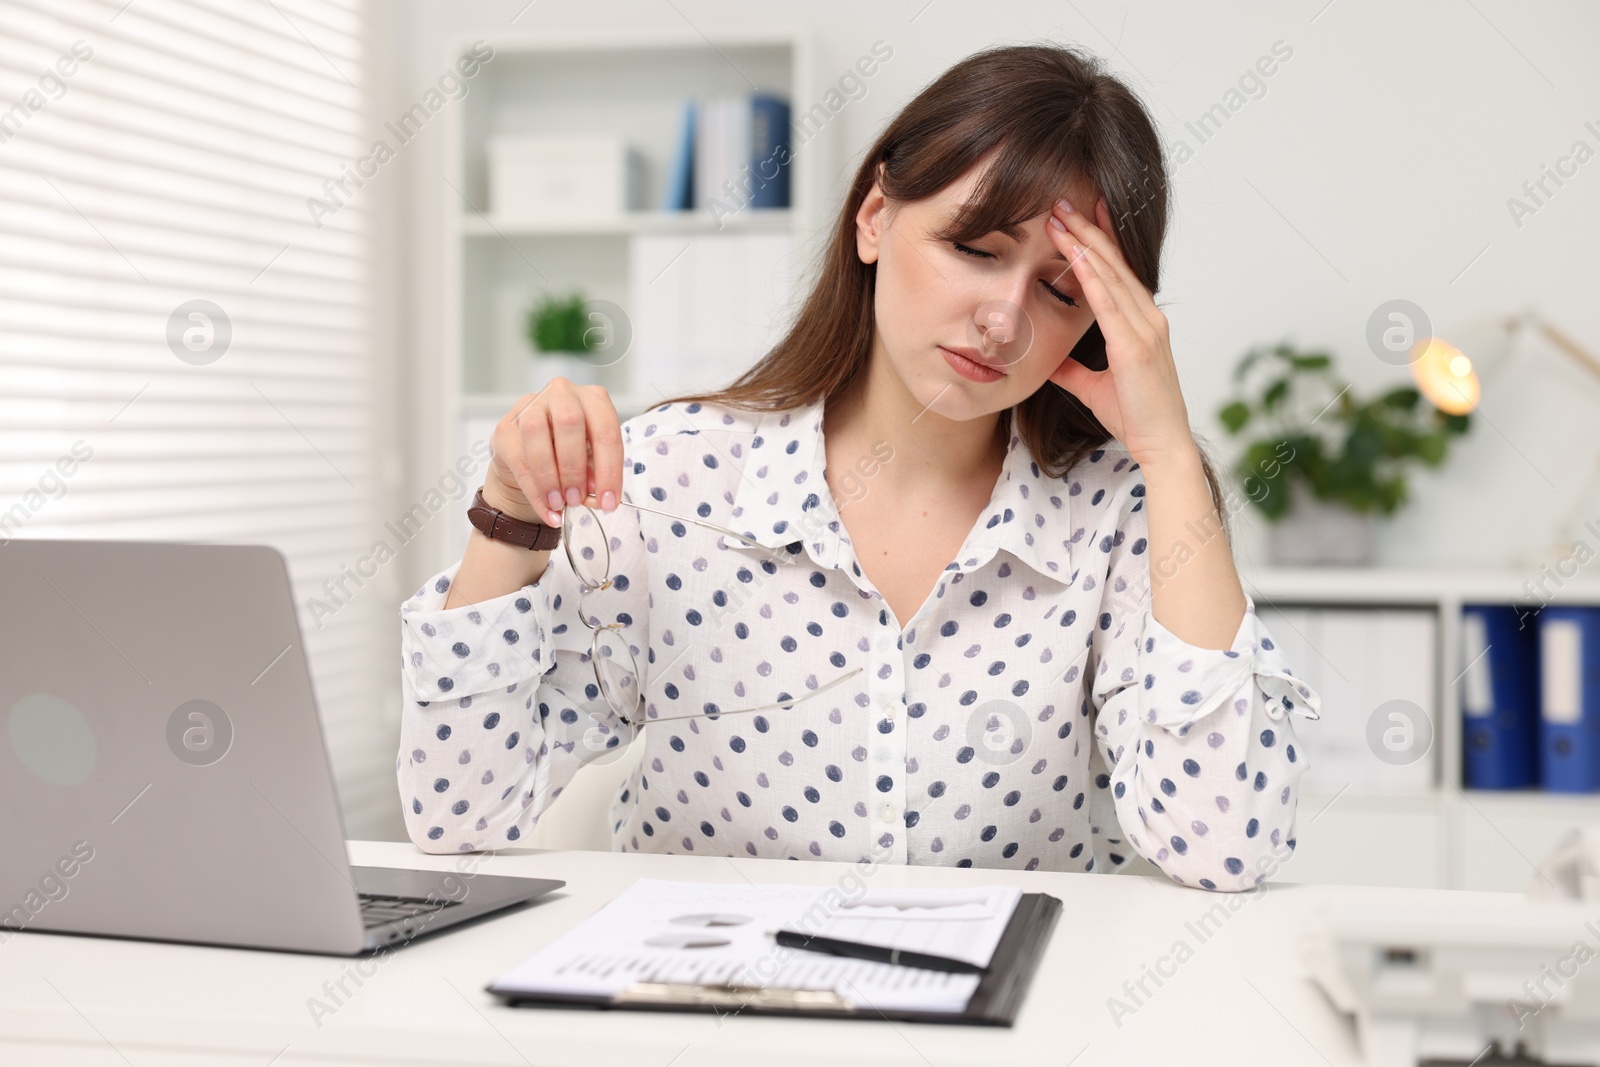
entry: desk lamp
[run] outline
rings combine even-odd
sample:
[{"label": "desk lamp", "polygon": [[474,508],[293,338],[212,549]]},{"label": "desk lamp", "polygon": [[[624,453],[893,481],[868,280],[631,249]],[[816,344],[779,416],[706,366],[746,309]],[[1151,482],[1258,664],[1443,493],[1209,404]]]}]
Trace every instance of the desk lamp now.
[{"label": "desk lamp", "polygon": [[[1419,391],[1438,408],[1450,414],[1465,414],[1475,409],[1480,403],[1484,381],[1499,377],[1514,360],[1518,350],[1515,342],[1521,330],[1533,328],[1600,383],[1600,360],[1530,310],[1483,324],[1468,330],[1470,355],[1441,338],[1431,337],[1418,341],[1411,367]],[[1564,538],[1575,529],[1582,508],[1600,484],[1600,456],[1573,500],[1570,507],[1556,527],[1556,538]],[[1535,561],[1535,565],[1566,556],[1572,550],[1572,541],[1552,545],[1549,559]]]}]

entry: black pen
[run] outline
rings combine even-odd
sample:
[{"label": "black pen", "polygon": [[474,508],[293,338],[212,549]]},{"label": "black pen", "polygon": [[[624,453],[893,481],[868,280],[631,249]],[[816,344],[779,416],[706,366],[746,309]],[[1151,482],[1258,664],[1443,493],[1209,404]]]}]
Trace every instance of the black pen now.
[{"label": "black pen", "polygon": [[961,960],[924,953],[804,934],[787,930],[778,930],[774,934],[778,945],[879,962],[919,967],[953,973],[984,973],[987,968]]}]

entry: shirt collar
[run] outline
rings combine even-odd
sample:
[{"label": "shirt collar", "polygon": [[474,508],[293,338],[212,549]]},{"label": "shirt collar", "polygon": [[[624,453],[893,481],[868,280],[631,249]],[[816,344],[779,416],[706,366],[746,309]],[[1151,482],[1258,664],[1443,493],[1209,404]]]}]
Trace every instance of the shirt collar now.
[{"label": "shirt collar", "polygon": [[[818,565],[836,566],[844,530],[827,485],[822,401],[789,411],[763,413],[757,423],[734,503],[734,527],[768,549],[782,549],[799,541]],[[994,491],[961,555],[948,569],[966,571],[981,568],[999,552],[1007,553],[1042,576],[1064,584],[1073,581],[1072,546],[1084,536],[1072,524],[1073,479],[1045,476],[1021,436],[1013,431]]]}]

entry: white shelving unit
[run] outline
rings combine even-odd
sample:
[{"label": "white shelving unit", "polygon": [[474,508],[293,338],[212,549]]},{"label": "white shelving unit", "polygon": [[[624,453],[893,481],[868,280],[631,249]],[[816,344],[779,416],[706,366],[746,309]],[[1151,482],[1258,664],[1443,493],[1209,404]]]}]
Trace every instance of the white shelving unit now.
[{"label": "white shelving unit", "polygon": [[[710,233],[719,229],[719,221],[707,211],[636,211],[629,216],[610,222],[565,224],[553,223],[497,222],[491,214],[467,216],[461,220],[462,233],[467,236],[490,237],[595,236],[655,232]],[[748,229],[783,229],[792,227],[793,212],[787,209],[771,209],[739,213],[720,220],[721,228]]]},{"label": "white shelving unit", "polygon": [[[1438,611],[1437,692],[1434,748],[1436,787],[1414,795],[1362,794],[1351,788],[1335,794],[1302,794],[1299,803],[1296,856],[1282,868],[1282,879],[1520,892],[1534,875],[1533,868],[1571,824],[1600,819],[1600,795],[1549,793],[1538,790],[1497,791],[1463,788],[1461,685],[1465,669],[1460,616],[1464,604],[1516,605],[1533,612],[1541,603],[1523,587],[1538,574],[1488,568],[1241,568],[1241,577],[1269,631],[1274,628],[1274,608],[1312,606],[1422,606]],[[1552,605],[1600,605],[1600,574],[1580,574],[1553,591]],[[1372,709],[1324,708],[1324,716],[1368,712]]]},{"label": "white shelving unit", "polygon": [[[657,206],[677,150],[684,101],[764,90],[786,97],[797,115],[811,104],[809,42],[799,30],[704,35],[687,26],[680,32],[631,33],[622,29],[598,43],[592,35],[496,37],[493,59],[483,65],[465,98],[445,108],[441,262],[445,429],[451,456],[465,454],[471,427],[504,414],[528,389],[533,354],[524,335],[524,312],[541,294],[580,291],[587,297],[628,307],[630,238],[641,233],[672,233],[689,238],[748,231],[790,231],[797,249],[812,234],[820,197],[818,179],[831,138],[821,133],[792,146],[789,209],[744,209],[717,220],[709,212],[642,209],[607,223],[531,224],[498,221],[488,200],[487,145],[498,134],[612,133],[625,137],[644,159],[643,203]],[[629,357],[599,373],[624,419],[658,401]],[[465,39],[444,49],[448,65],[473,48]]]},{"label": "white shelving unit", "polygon": [[[574,292],[626,308],[630,300],[630,244],[637,234],[668,233],[693,239],[740,232],[789,232],[797,252],[815,231],[822,193],[818,180],[828,164],[834,134],[826,127],[794,145],[789,170],[791,200],[789,209],[744,209],[716,220],[709,212],[642,209],[606,223],[538,224],[497,220],[489,200],[487,145],[498,134],[614,133],[624,137],[644,158],[642,203],[657,206],[679,143],[683,102],[764,90],[786,97],[797,115],[812,104],[810,44],[798,29],[704,35],[686,26],[681,32],[632,33],[622,28],[598,43],[592,35],[496,36],[493,59],[483,65],[465,97],[441,110],[443,161],[438,203],[442,221],[436,277],[440,279],[439,425],[438,453],[444,466],[470,449],[529,389],[533,354],[524,332],[525,311],[541,294]],[[661,400],[634,354],[599,373],[624,419]],[[468,530],[464,522],[453,525],[442,549],[448,555],[463,552]],[[473,40],[448,43],[441,60],[449,66],[473,49]]]}]

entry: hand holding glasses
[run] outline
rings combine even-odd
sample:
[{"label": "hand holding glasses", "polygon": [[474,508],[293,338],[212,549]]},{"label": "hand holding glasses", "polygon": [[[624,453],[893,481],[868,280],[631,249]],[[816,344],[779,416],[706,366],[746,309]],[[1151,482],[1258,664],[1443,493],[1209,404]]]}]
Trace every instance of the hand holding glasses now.
[{"label": "hand holding glasses", "polygon": [[[710,529],[741,544],[772,552],[738,533],[696,518],[687,518],[621,500],[625,453],[616,410],[605,389],[597,385],[579,386],[557,377],[535,396],[522,398],[498,423],[492,438],[489,482],[494,485],[493,505],[524,521],[536,519],[561,528],[563,549],[582,590],[577,608],[581,620],[594,634],[589,657],[597,688],[627,732],[625,737],[599,723],[584,738],[586,748],[622,751],[647,721],[742,714],[787,708],[834,688],[865,668],[858,668],[796,698],[780,692],[778,701],[755,707],[645,718],[638,665],[620,623],[602,624],[587,611],[586,597],[612,587],[610,541],[592,504],[605,511],[624,506]],[[674,664],[657,666],[663,673]]]}]

